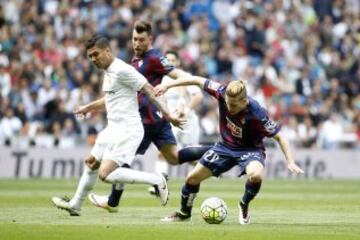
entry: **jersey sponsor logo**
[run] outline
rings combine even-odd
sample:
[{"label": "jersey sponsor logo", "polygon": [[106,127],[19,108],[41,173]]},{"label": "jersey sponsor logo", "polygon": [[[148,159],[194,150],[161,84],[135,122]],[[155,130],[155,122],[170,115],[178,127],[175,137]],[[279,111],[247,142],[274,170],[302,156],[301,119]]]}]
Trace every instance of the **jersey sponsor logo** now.
[{"label": "jersey sponsor logo", "polygon": [[226,125],[227,127],[230,131],[233,136],[238,138],[242,138],[242,128],[238,126],[233,122],[229,119],[231,118],[226,117],[226,121],[227,121]]},{"label": "jersey sponsor logo", "polygon": [[264,124],[264,126],[267,132],[272,133],[275,131],[277,127],[277,123],[270,119]]},{"label": "jersey sponsor logo", "polygon": [[214,91],[217,91],[221,85],[221,84],[218,83],[213,81],[209,81],[208,88]]}]

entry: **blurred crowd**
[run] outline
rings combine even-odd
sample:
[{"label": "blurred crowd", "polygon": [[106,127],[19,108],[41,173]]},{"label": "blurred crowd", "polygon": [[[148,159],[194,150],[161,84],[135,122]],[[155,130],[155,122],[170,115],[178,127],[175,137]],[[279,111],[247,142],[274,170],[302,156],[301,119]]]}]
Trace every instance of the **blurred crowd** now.
[{"label": "blurred crowd", "polygon": [[[117,1],[103,0],[0,0],[0,146],[71,147],[93,143],[96,133],[106,125],[104,113],[96,113],[83,120],[76,120],[72,112],[76,106],[87,103],[101,96],[101,73],[87,60],[84,49],[84,41],[96,32],[110,37],[112,47],[119,57],[128,62],[132,59],[131,35],[133,23],[138,19],[151,20],[154,30],[154,47],[165,51],[170,49],[179,51],[182,62],[182,68],[194,74],[208,77],[225,83],[234,79],[242,78],[248,81],[249,94],[269,109],[271,116],[282,123],[284,135],[297,147],[330,149],[343,147],[360,149],[360,2],[356,0],[256,0],[252,1],[238,0],[121,0]],[[217,141],[219,135],[217,106],[214,100],[207,96],[198,110],[203,142]]]}]

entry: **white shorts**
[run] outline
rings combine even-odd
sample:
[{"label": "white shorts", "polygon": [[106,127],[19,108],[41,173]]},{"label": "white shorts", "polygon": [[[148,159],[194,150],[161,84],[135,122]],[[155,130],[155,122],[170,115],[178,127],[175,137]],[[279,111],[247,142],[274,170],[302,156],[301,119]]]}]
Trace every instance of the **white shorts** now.
[{"label": "white shorts", "polygon": [[141,128],[131,128],[123,130],[111,128],[106,128],[99,134],[93,147],[91,151],[91,155],[98,161],[107,160],[112,160],[120,166],[124,164],[128,164],[130,166],[135,157],[138,148],[142,140],[144,135],[144,130],[141,124]]}]

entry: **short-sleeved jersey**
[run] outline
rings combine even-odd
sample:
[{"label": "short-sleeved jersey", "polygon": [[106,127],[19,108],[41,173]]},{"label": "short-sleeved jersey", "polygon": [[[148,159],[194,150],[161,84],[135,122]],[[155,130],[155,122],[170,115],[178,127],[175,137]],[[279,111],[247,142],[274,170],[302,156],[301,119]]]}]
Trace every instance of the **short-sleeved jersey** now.
[{"label": "short-sleeved jersey", "polygon": [[[136,58],[136,57],[132,59],[132,64],[148,81],[152,86],[156,86],[161,83],[163,77],[174,69],[174,68],[169,62],[166,57],[162,55],[160,51],[155,49],[152,49],[144,53],[145,54],[140,58]],[[140,115],[141,113],[142,122],[145,124],[154,124],[159,121],[163,119],[159,111],[156,106],[152,104],[147,96],[142,93],[139,93],[138,96]]]},{"label": "short-sleeved jersey", "polygon": [[105,103],[107,114],[108,126],[127,127],[141,124],[141,119],[138,110],[137,92],[141,90],[143,86],[147,83],[146,79],[132,66],[117,58],[116,57],[109,67],[105,70],[103,84],[102,88],[105,93]]},{"label": "short-sleeved jersey", "polygon": [[204,87],[204,90],[214,97],[218,100],[220,120],[220,131],[222,139],[222,144],[235,151],[240,150],[245,150],[260,149],[265,150],[263,142],[263,137],[272,137],[277,134],[281,127],[279,124],[270,119],[266,110],[260,106],[258,102],[250,97],[248,97],[249,105],[242,111],[234,115],[229,113],[225,100],[226,86],[210,80],[206,80]]}]

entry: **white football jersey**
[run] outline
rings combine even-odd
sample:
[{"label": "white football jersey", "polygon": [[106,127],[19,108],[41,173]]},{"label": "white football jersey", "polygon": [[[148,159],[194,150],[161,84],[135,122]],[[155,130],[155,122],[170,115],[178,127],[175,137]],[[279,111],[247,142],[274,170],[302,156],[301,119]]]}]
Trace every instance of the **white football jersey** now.
[{"label": "white football jersey", "polygon": [[[184,112],[187,120],[182,130],[179,128],[173,127],[173,132],[178,142],[183,146],[189,145],[198,144],[200,139],[200,131],[199,120],[194,110],[190,109],[188,105],[190,102],[191,96],[201,91],[199,87],[195,86],[186,86],[186,93],[185,100],[186,102]],[[179,96],[179,88],[170,88],[164,95],[166,99],[169,106],[168,107],[171,112],[175,110],[178,104]],[[163,76],[162,83],[167,83],[173,81],[177,81],[167,76]]]},{"label": "white football jersey", "polygon": [[108,126],[114,126],[124,128],[132,126],[139,126],[141,123],[141,118],[139,113],[139,109],[137,97],[137,92],[140,91],[147,81],[145,77],[138,72],[134,67],[117,58],[116,57],[109,67],[105,71],[102,88],[105,93],[105,102],[108,122]]},{"label": "white football jersey", "polygon": [[[176,110],[173,108],[176,108],[178,103],[179,95],[179,88],[172,88],[168,90],[167,91],[164,95],[167,101],[169,106],[167,107],[172,110]],[[186,98],[185,100],[188,104],[190,101],[191,96],[199,92],[201,92],[200,88],[196,86],[186,86]],[[186,115],[190,116],[194,114],[195,114],[193,110],[191,110],[188,106],[186,103],[185,110]],[[173,81],[177,81],[167,76],[164,76],[162,80],[162,83],[167,83]]]}]

